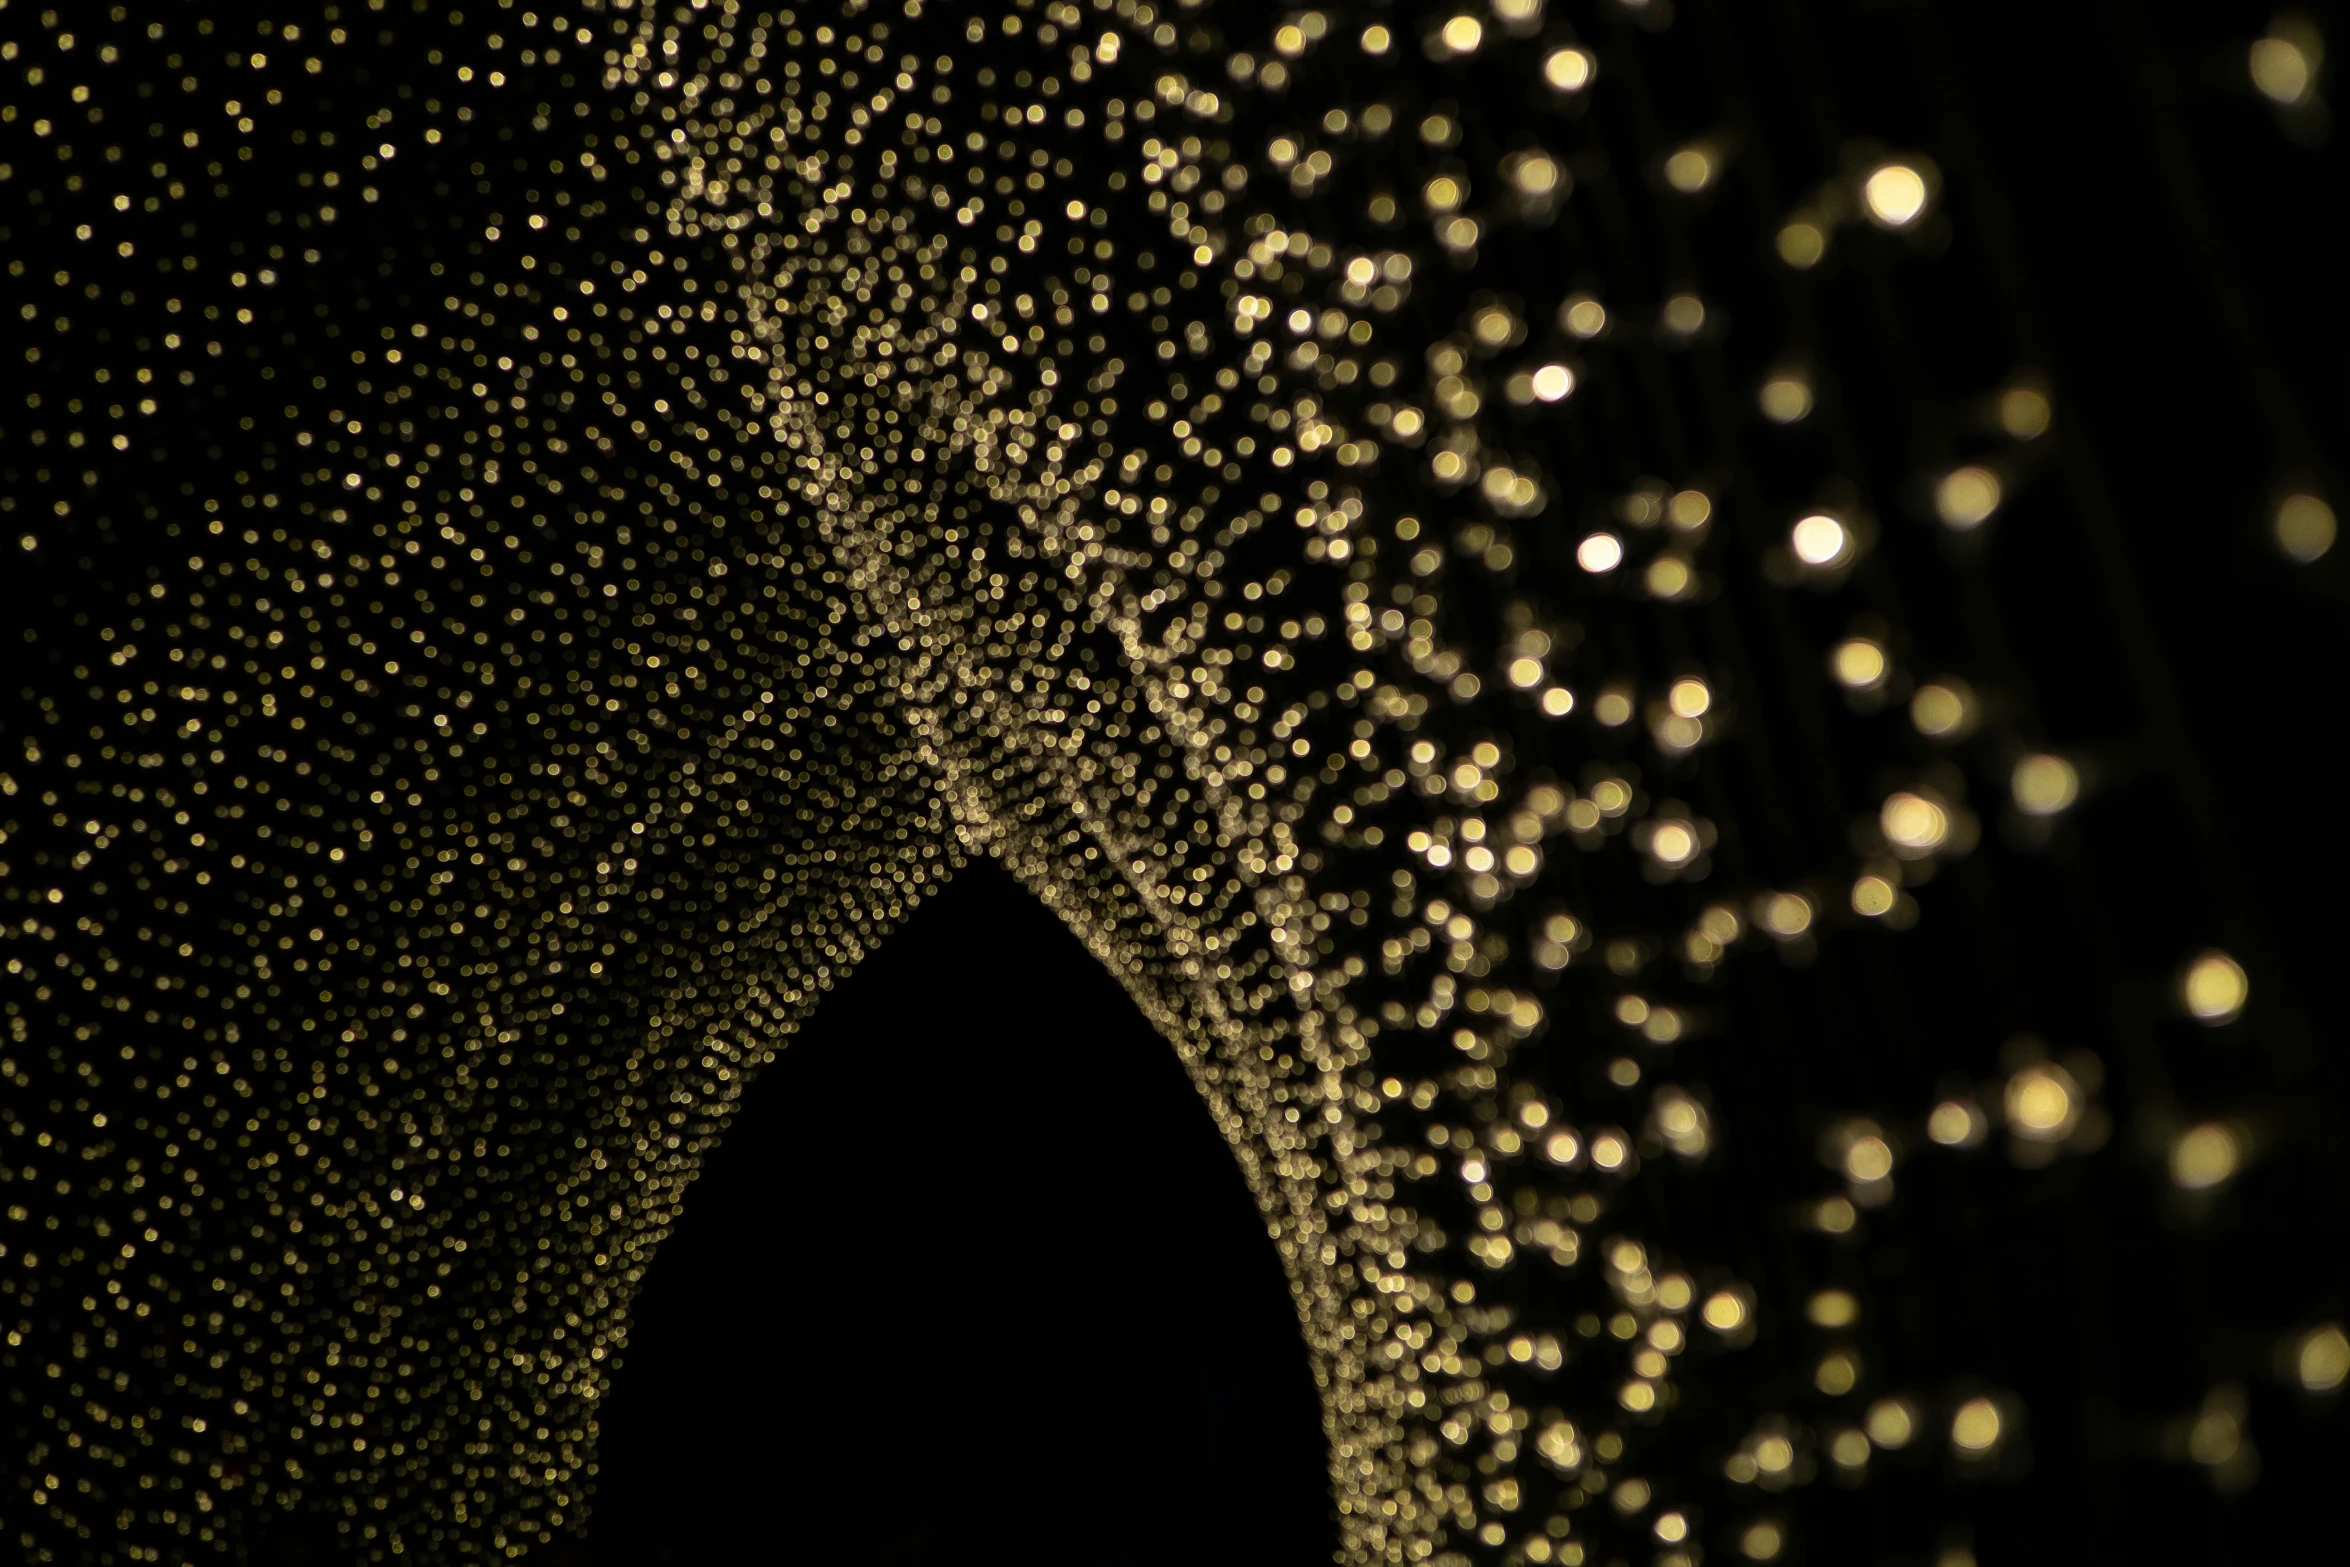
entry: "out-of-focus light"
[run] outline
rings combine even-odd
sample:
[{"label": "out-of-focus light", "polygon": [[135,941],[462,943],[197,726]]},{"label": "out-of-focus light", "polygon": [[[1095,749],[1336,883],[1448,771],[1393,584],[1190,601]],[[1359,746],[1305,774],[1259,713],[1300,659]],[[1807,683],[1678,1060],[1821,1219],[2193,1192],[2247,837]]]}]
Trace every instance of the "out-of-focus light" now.
[{"label": "out-of-focus light", "polygon": [[2011,776],[2011,791],[2017,807],[2028,815],[2042,817],[2055,816],[2071,806],[2078,798],[2079,780],[2076,768],[2063,758],[2047,754],[2033,754],[2025,757],[2016,764]]},{"label": "out-of-focus light", "polygon": [[2308,564],[2321,558],[2333,547],[2337,534],[2337,519],[2331,507],[2321,498],[2304,492],[2286,496],[2277,506],[2272,525],[2277,545],[2287,557],[2300,564]]},{"label": "out-of-focus light", "polygon": [[1993,515],[2002,500],[2002,488],[1998,477],[1987,468],[1971,465],[1958,468],[1943,476],[1935,488],[1936,513],[1945,525],[1962,531],[1974,529]]},{"label": "out-of-focus light", "polygon": [[1832,652],[1830,662],[1831,672],[1839,684],[1853,691],[1872,691],[1882,686],[1889,672],[1889,662],[1883,646],[1865,637],[1852,637],[1838,644]]},{"label": "out-of-focus light", "polygon": [[1789,545],[1797,560],[1814,569],[1827,569],[1841,564],[1849,559],[1853,551],[1852,534],[1843,522],[1827,513],[1814,513],[1799,519],[1790,531]]},{"label": "out-of-focus light", "polygon": [[1613,571],[1622,563],[1624,553],[1621,541],[1612,533],[1600,532],[1587,536],[1577,548],[1576,557],[1578,565],[1586,572],[1596,575]]},{"label": "out-of-focus light", "polygon": [[1913,695],[1910,704],[1910,720],[1921,735],[1942,740],[1961,738],[1972,729],[1975,718],[1975,702],[1971,688],[1955,678],[1947,677],[1920,687]]},{"label": "out-of-focus light", "polygon": [[2208,1123],[2186,1130],[2173,1141],[2169,1153],[2169,1167],[2172,1181],[2184,1190],[2207,1190],[2230,1180],[2242,1163],[2243,1149],[2237,1133],[2222,1123]]},{"label": "out-of-focus light", "polygon": [[2227,953],[2214,949],[2201,954],[2189,965],[2181,982],[2181,997],[2188,1012],[2200,1022],[2212,1027],[2231,1022],[2241,1013],[2249,997],[2249,981],[2244,969]]},{"label": "out-of-focus light", "polygon": [[1903,162],[1888,162],[1875,168],[1863,181],[1862,198],[1870,220],[1879,226],[1891,230],[1902,230],[1914,225],[1924,213],[1929,200],[1929,189],[1925,176],[1917,169]]},{"label": "out-of-focus light", "polygon": [[1596,60],[1590,53],[1578,48],[1563,48],[1552,52],[1543,62],[1544,81],[1554,90],[1565,93],[1579,92],[1588,87],[1596,76]]},{"label": "out-of-focus light", "polygon": [[1951,1439],[1954,1446],[1969,1456],[1985,1455],[1998,1445],[2003,1433],[2003,1422],[1997,1404],[1987,1397],[1978,1397],[1965,1402],[1954,1414],[1951,1427]]},{"label": "out-of-focus light", "polygon": [[1791,424],[1801,421],[1811,412],[1814,402],[1812,390],[1806,378],[1793,371],[1782,371],[1773,374],[1765,380],[1758,394],[1758,406],[1765,417],[1774,423]]},{"label": "out-of-focus light", "polygon": [[2297,20],[2277,26],[2250,46],[2248,62],[2250,79],[2259,92],[2279,106],[2299,106],[2311,96],[2318,67],[2322,62],[2322,37],[2305,22]]},{"label": "out-of-focus light", "polygon": [[2010,1131],[2029,1142],[2054,1143],[2068,1136],[2079,1122],[2083,1101],[2078,1083],[2061,1067],[2047,1063],[2034,1063],[2015,1072],[2004,1089],[2004,1110]]}]

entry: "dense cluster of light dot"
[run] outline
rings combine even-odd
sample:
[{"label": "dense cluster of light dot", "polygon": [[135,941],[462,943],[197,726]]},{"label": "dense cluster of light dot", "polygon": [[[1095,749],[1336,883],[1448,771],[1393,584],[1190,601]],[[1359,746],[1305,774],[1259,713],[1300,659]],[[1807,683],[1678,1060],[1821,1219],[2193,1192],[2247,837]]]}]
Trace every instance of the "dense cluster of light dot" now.
[{"label": "dense cluster of light dot", "polygon": [[[1978,1262],[2065,1191],[2201,1247],[2256,1163],[2301,1190],[2328,1124],[2278,1108],[2297,1035],[2263,1031],[2262,938],[2185,849],[2170,905],[2124,911],[2075,850],[2163,743],[2042,709],[1995,568],[2097,506],[2059,479],[2062,418],[2000,246],[1966,232],[1964,129],[1835,128],[1851,102],[1729,60],[1734,22],[1669,0],[1281,11],[1113,0],[983,6],[348,2],[274,16],[131,4],[1,15],[0,189],[14,377],[0,436],[12,616],[0,779],[8,1037],[0,1064],[0,1521],[25,1560],[168,1561],[233,1548],[272,1513],[323,1508],[368,1559],[515,1557],[580,1526],[630,1297],[735,1099],[828,987],[965,853],[997,854],[1084,937],[1178,1048],[1261,1201],[1322,1387],[1342,1559],[1370,1563],[1971,1559],[1987,1496],[2080,1473],[2029,1440],[2069,1373],[2028,1357],[1982,1360],[1966,1314],[2042,1311],[2030,1278],[1951,1289],[1934,1253]],[[2191,1401],[2114,1405],[2094,1442],[2252,1487],[2260,1444],[2314,1443],[2350,1370],[2335,1269],[2314,1265],[2237,1298],[2167,1307],[2200,1338]],[[2298,144],[2324,143],[2320,34],[2292,16],[2240,40],[2242,91]],[[2336,518],[2300,471],[2247,489],[2243,532],[2295,571],[2328,561]],[[1822,71],[1791,27],[1787,71]]]}]

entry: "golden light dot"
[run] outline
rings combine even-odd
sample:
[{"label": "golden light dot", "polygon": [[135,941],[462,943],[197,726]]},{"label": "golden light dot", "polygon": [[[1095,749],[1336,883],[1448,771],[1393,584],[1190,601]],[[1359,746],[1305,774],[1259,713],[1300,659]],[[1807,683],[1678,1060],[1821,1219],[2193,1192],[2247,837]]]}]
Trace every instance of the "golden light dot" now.
[{"label": "golden light dot", "polygon": [[1540,708],[1547,717],[1562,718],[1572,712],[1575,700],[1572,691],[1564,687],[1551,687],[1543,692],[1540,699]]},{"label": "golden light dot", "polygon": [[2208,1123],[2188,1129],[2174,1140],[2169,1151],[2169,1165],[2172,1181],[2184,1190],[2206,1190],[2227,1182],[2240,1167],[2243,1149],[2236,1132],[2222,1123]]},{"label": "golden light dot", "polygon": [[2011,1131],[2028,1141],[2043,1143],[2058,1142],[2071,1133],[2081,1114],[2081,1097],[2078,1084],[2062,1067],[2039,1062],[2022,1068],[2012,1075],[2004,1091],[2004,1112]]},{"label": "golden light dot", "polygon": [[1998,423],[2007,435],[2018,440],[2032,440],[2045,433],[2053,417],[2048,396],[2036,386],[2018,385],[2001,392],[1997,406]]},{"label": "golden light dot", "polygon": [[1813,410],[1813,394],[1808,379],[1794,372],[1780,372],[1765,379],[1758,394],[1758,405],[1765,418],[1782,425],[1800,422]]},{"label": "golden light dot", "polygon": [[1831,1289],[1819,1292],[1812,1296],[1807,1306],[1807,1317],[1816,1326],[1829,1329],[1847,1328],[1859,1318],[1858,1301],[1847,1291]]},{"label": "golden light dot", "polygon": [[2301,564],[2309,564],[2321,558],[2331,550],[2337,535],[2337,519],[2331,507],[2320,497],[2303,493],[2286,496],[2278,505],[2272,523],[2273,534],[2279,548],[2289,559]]},{"label": "golden light dot", "polygon": [[1820,224],[1807,218],[1798,218],[1787,223],[1779,229],[1775,238],[1775,248],[1783,263],[1797,270],[1809,270],[1823,260],[1828,244],[1827,232]]},{"label": "golden light dot", "polygon": [[1936,739],[1957,739],[1971,731],[1975,717],[1975,705],[1971,689],[1964,682],[1947,678],[1920,687],[1913,695],[1909,707],[1912,724],[1920,734]]},{"label": "golden light dot", "polygon": [[1798,520],[1790,531],[1789,544],[1796,559],[1808,567],[1824,569],[1845,563],[1853,553],[1852,535],[1843,522],[1827,513],[1813,513]]},{"label": "golden light dot", "polygon": [[1392,45],[1392,34],[1386,26],[1374,24],[1364,29],[1360,38],[1360,45],[1364,52],[1375,56],[1384,55]]},{"label": "golden light dot", "polygon": [[1765,899],[1758,914],[1758,922],[1775,937],[1785,940],[1801,936],[1810,928],[1815,912],[1810,900],[1797,893],[1779,892]]},{"label": "golden light dot", "polygon": [[1948,1147],[1965,1147],[1978,1140],[1984,1131],[1983,1117],[1971,1104],[1957,1100],[1946,1100],[1937,1104],[1929,1114],[1927,1129],[1929,1138],[1937,1144]]},{"label": "golden light dot", "polygon": [[1866,177],[1862,189],[1863,201],[1870,221],[1891,231],[1905,229],[1915,224],[1925,211],[1929,198],[1928,183],[1919,170],[1905,163],[1889,162],[1879,166]]},{"label": "golden light dot", "polygon": [[1548,196],[1559,189],[1563,179],[1563,169],[1548,155],[1536,153],[1518,159],[1512,168],[1512,181],[1523,194],[1533,197]]},{"label": "golden light dot", "polygon": [[1561,48],[1548,55],[1543,62],[1543,78],[1553,90],[1561,92],[1578,92],[1588,87],[1596,76],[1596,60],[1590,53],[1578,48]]},{"label": "golden light dot", "polygon": [[1532,375],[1532,389],[1536,397],[1544,402],[1556,402],[1571,394],[1575,385],[1575,376],[1570,368],[1562,364],[1550,363],[1539,367]]},{"label": "golden light dot", "polygon": [[1684,194],[1695,194],[1704,190],[1715,178],[1716,166],[1712,155],[1704,148],[1691,147],[1678,150],[1667,158],[1663,170],[1666,181],[1675,190]]},{"label": "golden light dot", "polygon": [[1853,1138],[1846,1148],[1842,1162],[1845,1175],[1854,1182],[1866,1184],[1882,1180],[1892,1173],[1895,1162],[1893,1151],[1883,1137],[1872,1133]]},{"label": "golden light dot", "polygon": [[1692,336],[1703,328],[1706,318],[1706,307],[1698,296],[1688,293],[1679,293],[1668,298],[1663,306],[1662,321],[1664,329],[1671,334],[1684,337]]},{"label": "golden light dot", "polygon": [[2200,954],[2189,966],[2181,982],[2181,998],[2189,1014],[2210,1027],[2232,1022],[2242,1011],[2249,997],[2249,981],[2244,969],[2227,953],[2214,949]]},{"label": "golden light dot", "polygon": [[1870,1440],[1863,1431],[1848,1428],[1837,1432],[1831,1440],[1829,1449],[1831,1460],[1845,1469],[1856,1469],[1866,1464],[1872,1453]]},{"label": "golden light dot", "polygon": [[1540,660],[1529,657],[1520,657],[1510,663],[1507,673],[1511,683],[1521,689],[1528,689],[1541,684],[1546,670]]},{"label": "golden light dot", "polygon": [[1868,918],[1879,918],[1889,913],[1898,905],[1899,889],[1882,875],[1868,873],[1856,878],[1851,889],[1850,902],[1854,912]]},{"label": "golden light dot", "polygon": [[1882,1449],[1897,1450],[1907,1445],[1915,1433],[1915,1418],[1908,1404],[1900,1399],[1883,1399],[1872,1405],[1864,1418],[1864,1426],[1871,1441]]},{"label": "golden light dot", "polygon": [[1561,1165],[1571,1164],[1581,1155],[1581,1143],[1573,1132],[1562,1129],[1552,1133],[1544,1142],[1544,1156],[1553,1163]]},{"label": "golden light dot", "polygon": [[1794,1445],[1786,1436],[1774,1432],[1764,1436],[1754,1444],[1753,1455],[1757,1470],[1767,1474],[1781,1474],[1791,1468],[1796,1457]]},{"label": "golden light dot", "polygon": [[2314,34],[2305,34],[2301,40],[2281,35],[2281,30],[2254,41],[2249,50],[2249,72],[2252,83],[2261,94],[2280,106],[2295,106],[2305,101],[2311,93],[2316,63],[2303,46]]},{"label": "golden light dot", "polygon": [[1677,491],[1669,498],[1666,509],[1668,523],[1675,529],[1684,532],[1704,528],[1714,512],[1712,498],[1702,490],[1689,488]]},{"label": "golden light dot", "polygon": [[1462,186],[1452,176],[1440,175],[1429,180],[1423,189],[1423,199],[1431,211],[1439,213],[1450,212],[1460,204],[1463,198]]},{"label": "golden light dot", "polygon": [[1442,26],[1440,36],[1444,47],[1456,54],[1474,53],[1481,43],[1483,30],[1481,22],[1474,16],[1463,14],[1448,19]]},{"label": "golden light dot", "polygon": [[1783,1549],[1784,1539],[1779,1525],[1775,1521],[1763,1520],[1750,1524],[1739,1537],[1739,1550],[1747,1559],[1755,1561],[1769,1561],[1777,1558]]},{"label": "golden light dot", "polygon": [[1713,695],[1706,682],[1696,677],[1686,677],[1675,682],[1668,691],[1667,704],[1672,714],[1684,718],[1698,718],[1708,712],[1713,704]]},{"label": "golden light dot", "polygon": [[2350,1376],[2350,1341],[2340,1325],[2329,1323],[2310,1330],[2301,1337],[2294,1356],[2295,1373],[2304,1390],[2313,1393],[2329,1393],[2339,1389]]},{"label": "golden light dot", "polygon": [[1834,1352],[1822,1358],[1814,1371],[1814,1385],[1821,1393],[1831,1397],[1840,1397],[1852,1390],[1858,1379],[1858,1361],[1847,1352]]},{"label": "golden light dot", "polygon": [[1889,671],[1887,656],[1881,645],[1867,638],[1855,637],[1839,643],[1831,653],[1830,664],[1831,672],[1839,684],[1856,691],[1873,691],[1883,684]]},{"label": "golden light dot", "polygon": [[1563,1471],[1571,1471],[1580,1467],[1583,1461],[1582,1445],[1576,1428],[1566,1420],[1555,1420],[1545,1425],[1537,1439],[1537,1450],[1546,1462]]},{"label": "golden light dot", "polygon": [[1679,555],[1667,552],[1652,559],[1644,575],[1644,587],[1653,597],[1668,601],[1678,600],[1689,594],[1696,584],[1695,574],[1688,561]]},{"label": "golden light dot", "polygon": [[1960,1406],[1952,1418],[1951,1441],[1960,1451],[1971,1456],[1978,1456],[1989,1452],[1999,1443],[2004,1426],[1997,1404],[1987,1397],[1977,1397]]},{"label": "golden light dot", "polygon": [[1741,1294],[1731,1290],[1720,1290],[1709,1296],[1702,1305],[1700,1315],[1706,1326],[1718,1333],[1734,1332],[1748,1321],[1749,1307]]},{"label": "golden light dot", "polygon": [[1571,296],[1562,306],[1559,315],[1561,324],[1571,335],[1586,340],[1597,337],[1607,327],[1608,313],[1600,301],[1587,295]]},{"label": "golden light dot", "polygon": [[2054,816],[2070,807],[2078,798],[2079,780],[2077,772],[2071,763],[2060,757],[2048,754],[2033,754],[2017,762],[2011,775],[2011,792],[2017,807],[2028,815],[2040,817]]},{"label": "golden light dot", "polygon": [[1589,535],[1580,542],[1576,554],[1577,563],[1585,572],[1597,575],[1613,571],[1622,563],[1624,553],[1621,541],[1612,533],[1600,532]]},{"label": "golden light dot", "polygon": [[1948,837],[1950,824],[1947,811],[1934,800],[1906,791],[1889,796],[1880,810],[1880,826],[1885,838],[1898,850],[1919,854],[1928,853],[1940,847]]},{"label": "golden light dot", "polygon": [[1958,468],[1943,476],[1936,486],[1935,501],[1937,514],[1945,525],[1961,531],[1973,529],[1991,517],[2001,503],[2002,491],[1999,479],[1989,469],[1971,465]]},{"label": "golden light dot", "polygon": [[1670,867],[1677,867],[1688,862],[1698,852],[1698,842],[1695,835],[1684,822],[1666,821],[1658,825],[1650,837],[1650,853],[1661,863]]}]

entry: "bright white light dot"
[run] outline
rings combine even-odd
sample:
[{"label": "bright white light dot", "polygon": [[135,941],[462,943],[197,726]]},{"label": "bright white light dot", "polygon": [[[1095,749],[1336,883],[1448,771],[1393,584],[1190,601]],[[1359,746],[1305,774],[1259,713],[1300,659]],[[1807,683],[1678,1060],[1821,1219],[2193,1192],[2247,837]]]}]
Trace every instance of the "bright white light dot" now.
[{"label": "bright white light dot", "polygon": [[1923,213],[1928,201],[1928,186],[1919,171],[1905,164],[1894,162],[1879,166],[1867,177],[1863,187],[1863,197],[1871,220],[1882,227],[1894,230],[1904,229],[1915,223]]},{"label": "bright white light dot", "polygon": [[1576,92],[1588,87],[1596,73],[1596,60],[1582,49],[1567,48],[1554,51],[1544,62],[1544,78],[1555,91]]},{"label": "bright white light dot", "polygon": [[1541,366],[1532,374],[1532,385],[1536,397],[1545,402],[1557,402],[1569,395],[1575,387],[1574,373],[1565,365],[1553,363]]},{"label": "bright white light dot", "polygon": [[1620,540],[1613,534],[1602,532],[1587,536],[1577,548],[1577,562],[1587,573],[1602,574],[1613,570],[1622,563],[1624,552]]},{"label": "bright white light dot", "polygon": [[1850,532],[1841,521],[1824,513],[1815,513],[1800,519],[1790,532],[1790,546],[1801,563],[1814,568],[1823,568],[1839,564],[1850,555],[1852,545]]}]

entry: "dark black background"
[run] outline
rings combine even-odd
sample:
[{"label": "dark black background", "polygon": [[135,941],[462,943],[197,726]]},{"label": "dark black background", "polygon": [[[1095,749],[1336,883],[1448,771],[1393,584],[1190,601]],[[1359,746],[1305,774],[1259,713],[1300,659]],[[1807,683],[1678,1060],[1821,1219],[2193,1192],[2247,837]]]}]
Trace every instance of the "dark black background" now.
[{"label": "dark black background", "polygon": [[644,1564],[1064,1562],[1092,1566],[1326,1561],[1335,1544],[1315,1387],[1277,1256],[1232,1159],[1169,1046],[1059,921],[992,862],[969,865],[821,1004],[806,1031],[755,1083],[651,1270],[604,1416],[594,1513],[577,1557],[598,1567]]}]

